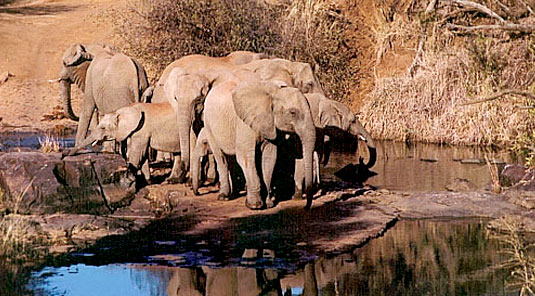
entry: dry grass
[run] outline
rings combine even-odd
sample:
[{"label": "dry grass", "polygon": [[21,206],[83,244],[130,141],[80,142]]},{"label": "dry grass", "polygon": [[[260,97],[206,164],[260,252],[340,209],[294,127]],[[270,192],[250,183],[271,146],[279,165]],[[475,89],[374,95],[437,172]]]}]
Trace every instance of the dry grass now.
[{"label": "dry grass", "polygon": [[535,295],[535,244],[529,243],[525,236],[525,231],[524,224],[518,219],[514,217],[505,217],[498,220],[493,224],[495,228],[490,231],[490,238],[495,239],[501,243],[503,247],[503,252],[507,259],[500,264],[499,268],[510,270],[510,279],[506,285],[520,291],[520,295]]},{"label": "dry grass", "polygon": [[[524,89],[529,88],[535,74],[532,70],[535,65],[532,40],[529,36],[505,41],[482,37],[474,38],[466,38],[460,44],[437,25],[428,30],[426,49],[420,58],[418,71],[414,77],[407,76],[377,78],[374,89],[361,110],[361,118],[374,137],[404,141],[416,141],[472,145],[487,145],[510,146],[517,144],[523,136],[533,134],[532,116],[529,112],[518,110],[515,105],[523,105],[531,103],[521,98],[517,100],[513,96],[500,100],[474,105],[461,105],[476,98],[488,96],[504,88],[513,88]],[[390,34],[383,30],[377,30],[378,52],[384,50],[383,40],[396,36],[403,38],[414,35],[417,30],[413,29]],[[417,28],[413,21],[404,27]]]},{"label": "dry grass", "polygon": [[44,138],[39,138],[40,147],[40,151],[44,153],[54,153],[59,152],[61,147],[58,139],[53,137],[53,136],[48,135]]},{"label": "dry grass", "polygon": [[0,257],[8,257],[11,261],[25,257],[31,245],[31,240],[30,235],[31,224],[25,219],[24,215],[19,215],[19,208],[25,195],[33,183],[33,179],[25,188],[21,194],[15,196],[14,207],[11,211],[11,213],[0,218]]}]

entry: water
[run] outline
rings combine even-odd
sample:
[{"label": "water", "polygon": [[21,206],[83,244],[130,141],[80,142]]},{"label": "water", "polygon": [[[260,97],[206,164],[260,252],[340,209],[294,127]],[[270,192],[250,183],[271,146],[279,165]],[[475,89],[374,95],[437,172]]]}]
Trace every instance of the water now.
[{"label": "water", "polygon": [[0,151],[9,151],[15,148],[25,148],[29,150],[38,150],[41,146],[41,142],[45,142],[47,138],[59,144],[61,148],[70,147],[74,147],[75,141],[74,137],[48,137],[44,135],[40,135],[32,132],[11,132],[13,133],[1,134],[0,137]]},{"label": "water", "polygon": [[[477,147],[460,147],[418,143],[409,146],[404,143],[386,141],[377,143],[377,164],[370,170],[378,174],[370,178],[365,182],[377,187],[391,190],[414,191],[442,191],[457,178],[467,179],[479,188],[482,188],[491,182],[488,166],[484,162],[485,156],[488,156],[490,160],[496,162],[499,170],[507,163],[514,163],[518,161],[508,153],[491,151]],[[334,176],[335,172],[349,163],[358,163],[358,157],[356,153],[340,152],[334,152],[331,157],[327,166],[322,169],[322,179],[328,181],[340,181],[340,179]],[[364,154],[367,162],[367,148],[361,144],[359,148],[360,153]]]},{"label": "water", "polygon": [[487,239],[485,221],[462,220],[450,221],[401,221],[379,238],[352,252],[330,257],[295,252],[291,254],[267,249],[242,249],[219,256],[203,255],[202,247],[179,254],[163,252],[159,254],[153,253],[159,246],[163,251],[181,243],[173,241],[162,241],[138,261],[116,262],[99,265],[92,264],[99,255],[97,252],[75,256],[69,259],[70,264],[62,266],[50,266],[34,273],[26,287],[39,295],[261,295],[374,295],[518,295],[518,291],[505,289],[508,271],[494,268],[503,260],[497,241]]}]

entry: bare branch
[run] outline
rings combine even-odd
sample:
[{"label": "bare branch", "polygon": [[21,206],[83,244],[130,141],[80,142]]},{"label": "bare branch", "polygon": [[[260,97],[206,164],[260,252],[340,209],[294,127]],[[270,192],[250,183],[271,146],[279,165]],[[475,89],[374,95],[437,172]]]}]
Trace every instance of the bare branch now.
[{"label": "bare branch", "polygon": [[495,30],[514,31],[518,31],[524,33],[532,33],[535,29],[535,25],[531,24],[523,24],[503,23],[505,24],[493,25],[486,25],[470,26],[466,26],[451,24],[446,24],[446,27],[450,29],[461,30],[465,32],[472,32],[482,30]]},{"label": "bare branch", "polygon": [[451,0],[447,2],[449,2],[462,6],[471,8],[482,13],[489,15],[489,16],[498,20],[501,22],[505,22],[505,20],[500,16],[498,14],[491,10],[487,7],[481,4],[475,2],[464,0]]},{"label": "bare branch", "polygon": [[425,11],[425,14],[428,15],[434,11],[438,0],[430,0],[430,2],[429,2],[427,7]]},{"label": "bare branch", "polygon": [[488,97],[476,100],[461,104],[461,106],[471,105],[474,104],[486,102],[498,99],[503,96],[511,94],[524,96],[535,100],[535,95],[529,92],[516,89],[507,89],[509,90],[504,90],[494,94]]}]

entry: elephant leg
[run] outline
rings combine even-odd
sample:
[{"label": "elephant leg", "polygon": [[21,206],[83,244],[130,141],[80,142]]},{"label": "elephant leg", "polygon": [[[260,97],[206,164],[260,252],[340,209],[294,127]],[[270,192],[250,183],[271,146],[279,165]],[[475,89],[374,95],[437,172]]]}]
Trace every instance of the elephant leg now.
[{"label": "elephant leg", "polygon": [[94,100],[87,93],[84,98],[82,109],[77,128],[76,138],[75,145],[79,145],[87,136],[90,123],[92,117],[96,107]]},{"label": "elephant leg", "polygon": [[293,196],[292,199],[299,199],[297,200],[303,199],[303,193],[304,173],[304,166],[303,159],[296,159],[295,162],[294,178],[295,184],[295,191]]},{"label": "elephant leg", "polygon": [[[255,149],[253,148],[241,152],[237,151],[236,157],[238,163],[242,169],[244,173],[246,181],[247,193],[246,202],[246,206],[251,209],[261,209],[263,206],[263,204],[260,193],[261,190],[260,179],[257,172],[255,162]],[[220,173],[220,179],[222,176]]]},{"label": "elephant leg", "polygon": [[229,200],[231,195],[231,188],[229,178],[229,172],[228,167],[227,160],[224,154],[210,132],[207,132],[208,143],[212,150],[213,155],[216,163],[217,169],[219,175],[220,187],[218,198],[220,200]]},{"label": "elephant leg", "polygon": [[[136,191],[145,185],[149,183],[150,176],[150,172],[148,169],[147,153],[148,139],[132,137],[126,140],[128,141],[126,156],[127,163],[129,163],[129,166],[136,178]],[[147,162],[147,166],[144,173],[144,169],[142,166]]]},{"label": "elephant leg", "polygon": [[[181,156],[178,154],[174,154],[172,160],[173,158],[173,164],[170,176],[165,180],[166,182],[171,183],[178,183],[181,178],[183,178],[184,174],[181,164]],[[164,153],[158,151],[158,155],[164,155]]]},{"label": "elephant leg", "polygon": [[267,190],[266,203],[267,208],[274,207],[275,198],[271,189],[271,183],[273,172],[275,166],[277,154],[277,146],[269,142],[265,141],[261,145],[262,157],[262,176]]}]

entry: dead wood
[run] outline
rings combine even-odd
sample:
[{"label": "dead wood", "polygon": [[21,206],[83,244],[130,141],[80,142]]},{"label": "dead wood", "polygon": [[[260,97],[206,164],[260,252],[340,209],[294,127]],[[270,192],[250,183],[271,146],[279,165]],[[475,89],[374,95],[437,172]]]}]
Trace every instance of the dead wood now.
[{"label": "dead wood", "polygon": [[502,97],[503,96],[511,94],[524,96],[529,98],[531,99],[535,99],[535,95],[529,92],[516,89],[510,89],[506,90],[503,90],[492,95],[488,97],[476,100],[461,104],[463,106],[469,105],[486,102],[498,99]]}]

